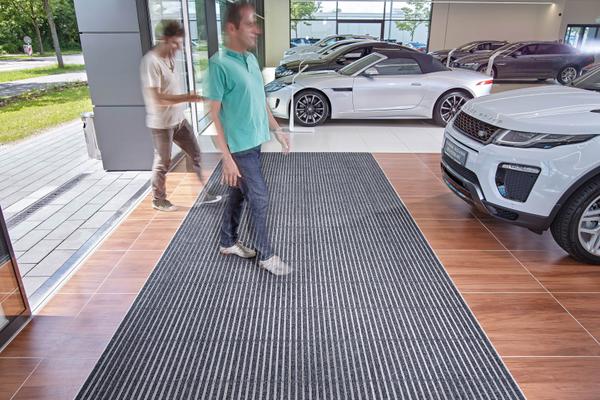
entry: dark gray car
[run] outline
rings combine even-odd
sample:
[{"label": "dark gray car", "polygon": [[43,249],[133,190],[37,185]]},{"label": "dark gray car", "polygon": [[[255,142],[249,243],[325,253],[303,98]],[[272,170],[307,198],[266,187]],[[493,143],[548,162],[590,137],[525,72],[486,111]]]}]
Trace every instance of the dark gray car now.
[{"label": "dark gray car", "polygon": [[278,78],[292,75],[298,71],[300,66],[304,71],[332,70],[336,71],[372,53],[374,48],[381,49],[401,49],[414,52],[418,50],[408,48],[397,44],[387,42],[375,41],[366,41],[347,45],[339,48],[333,52],[315,59],[301,60],[295,60],[282,64],[275,69],[275,77]]},{"label": "dark gray car", "polygon": [[[466,56],[476,54],[483,54],[493,52],[509,43],[505,41],[489,40],[482,40],[480,41],[475,41],[467,43],[456,48],[451,57],[451,62]],[[428,53],[445,64],[447,60],[448,55],[452,49],[445,49]]]},{"label": "dark gray car", "polygon": [[491,59],[493,58],[491,75],[496,79],[535,79],[539,80],[556,79],[562,84],[568,84],[579,76],[584,67],[594,62],[594,56],[584,54],[569,45],[552,42],[517,42],[503,47],[492,53],[472,55],[461,58],[452,63],[452,67],[462,68],[485,72]]}]

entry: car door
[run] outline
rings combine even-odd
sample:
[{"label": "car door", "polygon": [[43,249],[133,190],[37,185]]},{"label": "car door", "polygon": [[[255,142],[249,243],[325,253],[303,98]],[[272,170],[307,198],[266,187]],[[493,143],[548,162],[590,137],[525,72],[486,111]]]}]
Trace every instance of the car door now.
[{"label": "car door", "polygon": [[530,69],[530,78],[545,78],[554,77],[558,71],[554,72],[555,69],[558,69],[561,63],[561,57],[559,53],[559,45],[551,43],[541,43],[537,45],[534,58],[533,56],[533,64]]},{"label": "car door", "polygon": [[353,91],[353,100],[355,112],[368,116],[377,117],[391,117],[409,115],[421,103],[425,92],[423,74],[417,61],[410,57],[406,56],[402,58],[394,58],[381,61],[354,78]]},{"label": "car door", "polygon": [[498,56],[494,61],[494,65],[497,69],[499,78],[506,79],[527,77],[531,75],[531,71],[534,67],[533,63],[535,55],[536,44],[529,45],[526,45],[509,53]]}]

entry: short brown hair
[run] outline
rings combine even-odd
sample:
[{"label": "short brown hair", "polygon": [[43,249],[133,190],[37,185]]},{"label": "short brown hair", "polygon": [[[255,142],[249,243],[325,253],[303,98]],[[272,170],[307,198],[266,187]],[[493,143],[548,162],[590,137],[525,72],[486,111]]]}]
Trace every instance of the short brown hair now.
[{"label": "short brown hair", "polygon": [[234,3],[228,3],[226,11],[225,24],[231,23],[238,29],[239,29],[242,16],[242,12],[245,8],[249,8],[255,11],[255,6],[252,4],[245,1],[241,1]]},{"label": "short brown hair", "polygon": [[182,37],[186,34],[183,25],[179,21],[175,20],[165,20],[160,23],[158,31],[160,32],[160,36],[169,38],[174,37]]}]

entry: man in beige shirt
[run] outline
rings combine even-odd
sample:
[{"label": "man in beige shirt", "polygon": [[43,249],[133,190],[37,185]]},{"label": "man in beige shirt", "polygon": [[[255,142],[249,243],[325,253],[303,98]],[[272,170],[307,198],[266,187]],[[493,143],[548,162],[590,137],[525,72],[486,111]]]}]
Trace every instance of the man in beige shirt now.
[{"label": "man in beige shirt", "polygon": [[[183,111],[185,103],[202,101],[202,97],[193,92],[181,94],[182,92],[175,61],[175,54],[183,47],[184,29],[178,21],[164,21],[162,25],[162,33],[159,43],[143,57],[140,68],[143,93],[147,113],[146,124],[152,130],[154,149],[154,161],[152,171],[153,208],[162,211],[174,211],[178,209],[167,199],[166,190],[166,175],[171,165],[172,143],[177,144],[192,160],[193,169],[200,179],[205,184],[200,167],[201,153],[197,140],[189,123],[185,118]],[[218,202],[222,197],[205,192],[202,203]]]}]

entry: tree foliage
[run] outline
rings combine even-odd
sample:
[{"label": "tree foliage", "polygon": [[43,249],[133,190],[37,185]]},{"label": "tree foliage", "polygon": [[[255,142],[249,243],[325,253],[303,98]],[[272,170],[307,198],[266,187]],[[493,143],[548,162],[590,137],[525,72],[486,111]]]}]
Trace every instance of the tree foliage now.
[{"label": "tree foliage", "polygon": [[[292,2],[290,12],[290,21],[291,27],[294,31],[295,36],[297,37],[297,26],[300,20],[305,20],[314,18],[314,14],[321,10],[321,3],[313,1],[305,1],[301,2]],[[304,22],[305,24],[310,26],[310,23]]]},{"label": "tree foliage", "polygon": [[[52,39],[46,13],[44,9],[43,0],[0,0],[0,53],[22,53],[23,37],[27,36],[32,37],[34,52],[39,52],[43,49],[52,49]],[[80,49],[78,29],[74,8],[73,0],[49,0],[54,16],[54,20],[60,45],[64,49],[71,50]],[[37,24],[40,34],[38,40],[35,25]]]},{"label": "tree foliage", "polygon": [[411,41],[413,41],[416,30],[422,24],[427,24],[429,19],[430,11],[430,3],[419,0],[407,0],[408,6],[402,7],[401,10],[402,11],[404,20],[394,22],[398,30],[409,32]]}]

